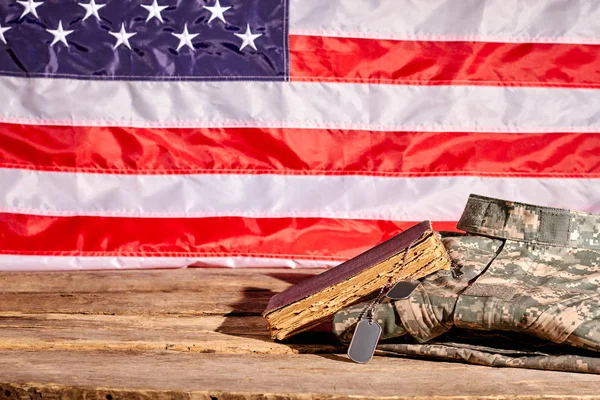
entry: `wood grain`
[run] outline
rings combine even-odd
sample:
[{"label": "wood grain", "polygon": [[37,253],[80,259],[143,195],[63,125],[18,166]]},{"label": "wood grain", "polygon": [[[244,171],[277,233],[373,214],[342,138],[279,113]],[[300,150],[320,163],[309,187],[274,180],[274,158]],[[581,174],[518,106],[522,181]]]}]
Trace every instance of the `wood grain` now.
[{"label": "wood grain", "polygon": [[287,287],[321,271],[318,270],[233,270],[200,269],[181,269],[177,270],[143,271],[78,272],[74,273],[0,273],[0,312],[121,315],[183,315],[192,316],[215,315],[260,315],[264,310],[271,296]]},{"label": "wood grain", "polygon": [[190,291],[195,292],[210,291],[217,288],[226,288],[242,292],[249,288],[256,287],[278,292],[313,275],[325,271],[321,269],[217,269],[186,268],[182,269],[102,271],[50,272],[0,272],[0,293],[84,293],[159,292]]},{"label": "wood grain", "polygon": [[182,270],[51,273],[0,273],[0,398],[37,399],[227,399],[331,399],[356,398],[391,399],[600,399],[600,376],[517,369],[500,369],[452,363],[381,357],[366,365],[352,364],[341,354],[344,350],[324,332],[301,334],[291,342],[281,343],[272,341],[263,319],[259,316],[271,295],[318,272],[314,270],[245,270],[186,269]]},{"label": "wood grain", "polygon": [[308,399],[322,398],[326,395],[408,399],[419,398],[452,398],[474,396],[505,396],[539,398],[541,393],[561,398],[576,396],[590,398],[600,393],[600,377],[592,375],[512,369],[499,369],[442,362],[430,363],[405,359],[377,357],[369,364],[358,365],[334,355],[325,356],[307,355],[247,355],[242,358],[238,355],[216,354],[183,354],[164,351],[154,352],[29,352],[1,351],[0,356],[0,374],[3,380],[19,385],[29,382],[37,382],[39,386],[59,383],[64,386],[94,390],[101,388],[105,396],[114,390],[174,392],[181,396],[195,394],[208,394],[220,399],[220,393],[238,394],[241,399],[266,394]]},{"label": "wood grain", "polygon": [[0,350],[56,350],[79,351],[98,350],[145,351],[166,350],[182,352],[242,354],[258,353],[263,354],[326,353],[343,351],[343,347],[338,343],[333,336],[322,333],[313,333],[301,335],[292,342],[284,344],[271,340],[264,320],[260,317],[236,317],[214,316],[190,317],[88,315],[66,314],[6,314],[0,314]]}]

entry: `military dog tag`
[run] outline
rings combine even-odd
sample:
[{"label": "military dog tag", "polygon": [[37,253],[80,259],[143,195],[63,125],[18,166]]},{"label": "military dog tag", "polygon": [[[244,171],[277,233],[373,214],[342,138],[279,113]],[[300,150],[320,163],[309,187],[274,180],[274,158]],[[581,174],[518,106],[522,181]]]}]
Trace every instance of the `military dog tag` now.
[{"label": "military dog tag", "polygon": [[381,326],[377,323],[368,319],[363,318],[358,323],[351,341],[347,354],[352,361],[359,363],[366,363],[371,360],[380,337],[382,330]]},{"label": "military dog tag", "polygon": [[386,296],[393,300],[399,300],[408,298],[420,283],[419,281],[415,280],[405,280],[407,281],[402,281],[398,283],[391,289],[387,292]]}]

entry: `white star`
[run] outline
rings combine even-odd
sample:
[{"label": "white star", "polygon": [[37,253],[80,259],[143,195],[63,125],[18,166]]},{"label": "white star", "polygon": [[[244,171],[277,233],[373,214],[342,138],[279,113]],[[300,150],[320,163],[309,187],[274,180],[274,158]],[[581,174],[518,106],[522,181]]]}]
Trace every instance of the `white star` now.
[{"label": "white star", "polygon": [[191,34],[188,32],[187,23],[184,25],[184,29],[181,34],[173,33],[171,34],[174,36],[178,38],[180,42],[179,43],[177,49],[178,52],[182,46],[187,46],[193,50],[195,50],[192,43],[192,39],[199,35],[200,34]]},{"label": "white star", "polygon": [[131,50],[131,46],[129,42],[129,38],[130,38],[138,33],[130,33],[126,32],[124,25],[124,23],[123,22],[121,28],[119,32],[108,32],[117,39],[117,41],[113,48],[114,50],[118,47],[122,44],[123,44]]},{"label": "white star", "polygon": [[1,41],[5,44],[7,44],[7,42],[4,36],[4,33],[12,28],[8,27],[4,27],[4,29],[0,24],[0,41]]},{"label": "white star", "polygon": [[62,21],[59,21],[58,28],[54,30],[47,29],[47,31],[53,35],[54,35],[53,42],[49,45],[51,46],[59,42],[59,41],[63,43],[65,46],[69,47],[66,37],[67,36],[74,32],[73,30],[69,30],[65,31],[62,26]]},{"label": "white star", "polygon": [[224,12],[231,8],[231,6],[227,7],[221,7],[219,0],[216,0],[215,6],[210,7],[206,6],[203,7],[207,9],[211,12],[211,16],[207,23],[209,23],[216,18],[218,18],[225,23],[226,23],[226,21],[223,14]]},{"label": "white star", "polygon": [[84,21],[91,16],[93,16],[99,21],[100,21],[100,17],[98,13],[98,10],[106,6],[106,4],[97,4],[96,5],[95,0],[90,0],[90,3],[86,4],[82,3],[77,4],[86,9],[86,13],[83,19],[83,21]]},{"label": "white star", "polygon": [[20,19],[24,17],[26,15],[30,13],[32,13],[35,17],[39,19],[36,8],[43,4],[43,1],[35,2],[37,1],[31,0],[23,0],[19,1],[16,1],[24,7],[24,10],[20,17]]},{"label": "white star", "polygon": [[249,24],[247,24],[247,29],[245,33],[241,34],[235,33],[235,37],[236,36],[242,39],[243,39],[243,43],[241,45],[239,50],[241,51],[243,49],[248,45],[254,49],[254,50],[258,50],[254,42],[255,39],[263,35],[261,34],[252,34],[251,30],[250,29]]},{"label": "white star", "polygon": [[148,11],[148,16],[146,20],[146,22],[147,22],[154,17],[156,17],[161,23],[164,22],[162,18],[161,13],[164,9],[168,8],[168,6],[160,6],[157,4],[157,0],[154,0],[152,4],[150,5],[140,5]]}]

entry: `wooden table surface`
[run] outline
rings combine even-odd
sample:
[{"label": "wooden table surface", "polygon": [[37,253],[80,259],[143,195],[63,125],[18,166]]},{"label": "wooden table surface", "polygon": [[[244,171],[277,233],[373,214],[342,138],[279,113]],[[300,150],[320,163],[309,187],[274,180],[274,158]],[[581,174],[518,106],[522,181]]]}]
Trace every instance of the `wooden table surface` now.
[{"label": "wooden table surface", "polygon": [[595,375],[475,366],[464,364],[382,357],[376,357],[367,366],[348,362],[340,345],[321,334],[308,334],[287,345],[271,341],[260,314],[273,294],[320,271],[316,270],[267,270],[181,269],[175,270],[54,273],[0,273],[0,399],[43,399],[66,398],[107,399],[277,399],[290,397],[300,399],[383,398],[412,399],[583,399],[600,398],[600,376]]}]

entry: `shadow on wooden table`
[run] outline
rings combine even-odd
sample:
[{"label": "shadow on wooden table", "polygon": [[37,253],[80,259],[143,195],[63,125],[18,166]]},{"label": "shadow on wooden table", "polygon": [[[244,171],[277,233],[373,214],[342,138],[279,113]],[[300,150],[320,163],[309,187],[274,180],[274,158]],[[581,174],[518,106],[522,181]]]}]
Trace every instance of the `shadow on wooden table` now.
[{"label": "shadow on wooden table", "polygon": [[[272,343],[276,342],[287,346],[295,352],[309,354],[331,354],[343,351],[343,347],[332,333],[331,323],[323,324],[310,331],[301,333],[285,341],[274,341],[271,337],[266,322],[261,317],[259,324],[257,319],[268,304],[269,299],[277,293],[268,289],[256,287],[246,287],[244,291],[244,296],[239,303],[233,305],[233,310],[227,314],[225,320],[216,331],[221,333],[234,336],[254,339]],[[314,275],[309,273],[305,274],[278,272],[268,274],[268,276],[292,284],[298,283]]]}]

